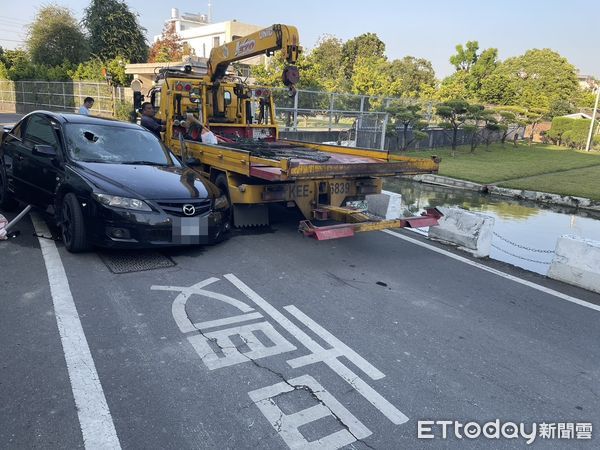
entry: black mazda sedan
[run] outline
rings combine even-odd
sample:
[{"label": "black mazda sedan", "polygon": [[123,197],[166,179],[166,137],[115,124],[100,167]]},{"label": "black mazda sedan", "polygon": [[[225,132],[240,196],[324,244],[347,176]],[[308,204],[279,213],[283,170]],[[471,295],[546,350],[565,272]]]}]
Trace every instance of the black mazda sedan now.
[{"label": "black mazda sedan", "polygon": [[213,184],[191,168],[185,166],[151,133],[138,125],[88,116],[37,111],[26,116],[10,130],[4,131],[0,148],[0,208],[11,208],[17,200],[53,211],[56,222],[60,228],[65,246],[72,252],[84,251],[91,245],[114,247],[142,247],[195,244],[208,244],[220,241],[227,230],[229,214],[229,204],[226,196]]}]

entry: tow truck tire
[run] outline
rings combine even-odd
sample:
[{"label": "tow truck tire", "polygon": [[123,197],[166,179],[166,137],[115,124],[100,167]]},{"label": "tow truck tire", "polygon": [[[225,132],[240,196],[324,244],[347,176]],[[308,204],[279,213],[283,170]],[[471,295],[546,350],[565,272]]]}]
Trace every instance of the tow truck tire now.
[{"label": "tow truck tire", "polygon": [[8,186],[7,179],[4,168],[0,165],[0,207],[4,211],[8,211],[12,210],[17,206],[17,202],[11,195],[8,190]]},{"label": "tow truck tire", "polygon": [[229,190],[226,173],[220,173],[216,178],[214,183],[226,196],[230,206],[229,211],[228,217],[226,219],[226,223],[229,223],[229,231],[233,226],[233,206],[231,203]]},{"label": "tow truck tire", "polygon": [[78,253],[86,251],[90,248],[87,239],[83,215],[82,211],[76,196],[72,193],[67,193],[63,199],[61,207],[61,231],[64,244],[68,251],[72,253]]}]

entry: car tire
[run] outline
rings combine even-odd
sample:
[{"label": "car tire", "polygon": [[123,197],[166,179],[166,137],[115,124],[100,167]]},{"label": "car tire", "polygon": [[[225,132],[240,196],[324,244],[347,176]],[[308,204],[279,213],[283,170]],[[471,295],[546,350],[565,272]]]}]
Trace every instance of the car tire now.
[{"label": "car tire", "polygon": [[227,229],[230,230],[233,226],[234,222],[233,221],[233,206],[231,203],[229,189],[226,174],[220,173],[216,178],[214,183],[226,196],[230,206],[228,216],[224,222],[229,224]]},{"label": "car tire", "polygon": [[67,193],[64,197],[61,206],[61,231],[64,244],[69,252],[74,253],[84,252],[90,248],[87,238],[82,210],[75,194],[71,193]]},{"label": "car tire", "polygon": [[18,203],[11,195],[8,190],[8,186],[7,177],[4,168],[0,165],[0,208],[5,211],[9,211],[14,209]]}]

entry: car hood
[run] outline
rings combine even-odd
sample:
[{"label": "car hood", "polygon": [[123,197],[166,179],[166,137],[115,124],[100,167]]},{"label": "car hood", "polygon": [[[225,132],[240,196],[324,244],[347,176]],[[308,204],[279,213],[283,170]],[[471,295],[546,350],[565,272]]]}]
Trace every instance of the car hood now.
[{"label": "car hood", "polygon": [[184,168],[172,166],[158,166],[144,165],[77,162],[78,172],[95,185],[99,190],[112,195],[133,196],[151,200],[164,199],[213,198],[219,195],[218,188],[190,168]]}]

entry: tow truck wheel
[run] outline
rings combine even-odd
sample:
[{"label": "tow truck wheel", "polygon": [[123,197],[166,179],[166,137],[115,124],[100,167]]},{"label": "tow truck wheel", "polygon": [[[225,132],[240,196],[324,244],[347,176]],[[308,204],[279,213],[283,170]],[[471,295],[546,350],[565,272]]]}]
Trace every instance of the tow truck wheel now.
[{"label": "tow truck wheel", "polygon": [[61,210],[62,215],[61,228],[62,236],[65,246],[69,252],[76,253],[82,252],[88,250],[89,246],[87,240],[83,214],[76,196],[72,193],[67,193],[63,199]]},{"label": "tow truck wheel", "polygon": [[3,210],[8,211],[13,209],[17,206],[17,202],[12,197],[8,191],[8,187],[7,178],[4,170],[2,166],[0,166],[0,207]]},{"label": "tow truck wheel", "polygon": [[226,195],[228,201],[230,206],[228,214],[225,219],[225,223],[228,224],[228,231],[233,227],[233,206],[231,203],[229,189],[226,175],[222,173],[216,177],[215,181],[215,185],[220,189],[222,193]]}]

